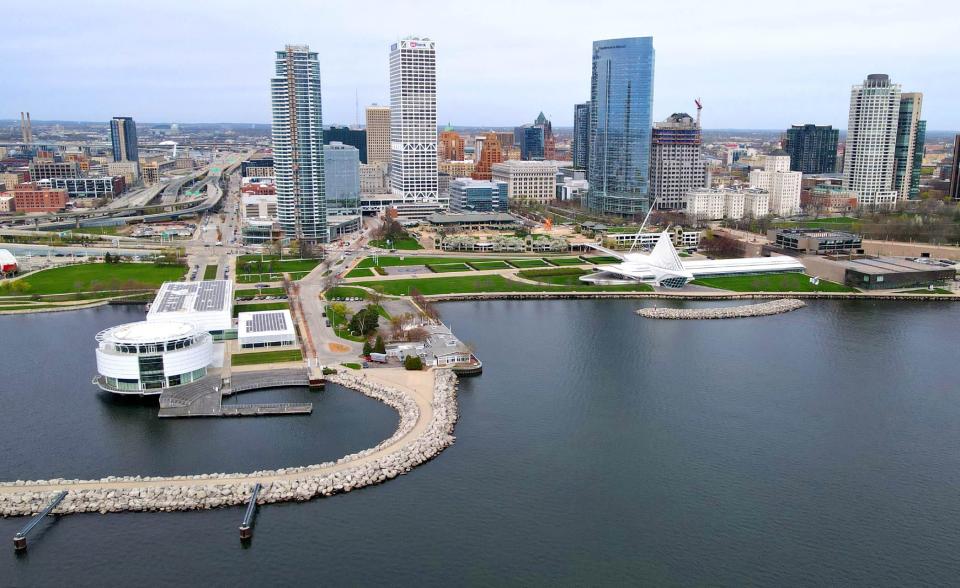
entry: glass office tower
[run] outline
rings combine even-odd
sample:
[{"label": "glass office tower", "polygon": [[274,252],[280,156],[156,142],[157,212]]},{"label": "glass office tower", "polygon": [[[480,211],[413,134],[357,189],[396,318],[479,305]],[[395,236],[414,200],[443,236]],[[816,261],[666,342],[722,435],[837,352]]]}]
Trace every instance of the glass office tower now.
[{"label": "glass office tower", "polygon": [[574,131],[572,153],[572,160],[574,168],[579,169],[586,169],[589,161],[588,153],[589,145],[590,113],[590,102],[575,104],[574,125]]},{"label": "glass office tower", "polygon": [[130,162],[139,163],[137,131],[134,120],[130,117],[114,117],[111,121],[111,132],[112,154],[115,162],[129,161]]},{"label": "glass office tower", "polygon": [[590,187],[587,201],[589,209],[602,213],[622,215],[644,214],[648,208],[654,67],[655,54],[651,36],[597,41],[593,45],[588,176]]}]

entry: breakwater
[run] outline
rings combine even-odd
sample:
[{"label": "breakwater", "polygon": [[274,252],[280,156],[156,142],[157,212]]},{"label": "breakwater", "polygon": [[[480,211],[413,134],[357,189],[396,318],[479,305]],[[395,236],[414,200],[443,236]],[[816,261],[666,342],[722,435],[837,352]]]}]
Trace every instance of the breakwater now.
[{"label": "breakwater", "polygon": [[719,319],[741,318],[765,316],[785,313],[802,308],[807,305],[802,301],[795,299],[781,299],[763,303],[731,307],[689,309],[669,308],[642,308],[635,311],[639,315],[646,318],[684,320]]},{"label": "breakwater", "polygon": [[[790,298],[803,299],[848,300],[926,301],[960,302],[960,295],[946,294],[891,294],[867,292],[755,292],[747,293],[725,292],[715,293],[699,292],[550,292],[486,292],[425,295],[426,299],[436,302],[471,301],[476,300],[535,300],[558,299],[648,299],[681,300],[766,300]],[[397,299],[403,296],[389,296]]]},{"label": "breakwater", "polygon": [[453,429],[457,418],[456,377],[450,370],[437,370],[432,373],[431,390],[419,390],[377,381],[364,375],[351,373],[331,375],[328,380],[358,391],[395,409],[400,416],[398,428],[393,435],[376,446],[341,458],[336,461],[307,466],[258,471],[247,474],[209,474],[170,477],[112,476],[97,480],[73,480],[19,481],[0,484],[0,516],[24,516],[39,512],[55,495],[64,490],[70,491],[54,512],[58,514],[89,512],[154,511],[183,511],[241,505],[249,499],[252,485],[260,481],[264,488],[257,499],[260,504],[303,500],[345,492],[392,479],[431,459],[454,442]]}]

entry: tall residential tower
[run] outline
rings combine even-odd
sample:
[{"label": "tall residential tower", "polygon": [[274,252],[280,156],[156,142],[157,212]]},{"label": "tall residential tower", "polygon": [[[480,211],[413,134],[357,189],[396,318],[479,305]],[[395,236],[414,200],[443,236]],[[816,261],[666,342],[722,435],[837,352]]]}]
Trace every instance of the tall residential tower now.
[{"label": "tall residential tower", "polygon": [[899,108],[898,125],[894,158],[895,162],[894,188],[898,193],[899,199],[914,199],[919,198],[920,173],[924,148],[925,139],[926,121],[920,120],[923,96],[920,92],[901,93]]},{"label": "tall residential tower", "polygon": [[825,126],[811,124],[794,125],[787,130],[783,148],[791,158],[791,170],[809,174],[818,174],[835,173],[837,169],[837,148],[839,136],[839,130],[829,125]]},{"label": "tall residential tower", "polygon": [[659,210],[680,209],[688,192],[706,187],[706,167],[702,152],[702,139],[700,126],[694,118],[685,113],[675,113],[662,122],[655,125],[652,134],[650,184],[650,201]]},{"label": "tall residential tower", "polygon": [[593,43],[591,86],[590,141],[588,180],[590,185],[587,202],[590,209],[602,213],[624,215],[642,214],[648,209],[650,181],[650,156],[655,52],[651,36],[597,41]]},{"label": "tall residential tower", "polygon": [[366,108],[367,163],[372,164],[380,163],[389,164],[391,157],[390,133],[391,127],[391,117],[390,106],[371,105]]},{"label": "tall residential tower", "polygon": [[887,74],[870,74],[864,82],[852,87],[844,159],[844,187],[857,193],[861,205],[867,206],[886,205],[897,200],[894,188],[895,164],[895,154],[901,93],[901,86],[892,82]]},{"label": "tall residential tower", "polygon": [[286,238],[312,243],[328,241],[328,233],[325,196],[320,75],[317,53],[310,51],[307,45],[287,45],[284,50],[276,52],[275,77],[271,79],[273,157],[279,222]]},{"label": "tall residential tower", "polygon": [[436,59],[435,42],[427,38],[409,37],[391,45],[390,59],[391,128],[391,182],[394,194],[402,198],[404,202],[438,202],[436,79]]}]

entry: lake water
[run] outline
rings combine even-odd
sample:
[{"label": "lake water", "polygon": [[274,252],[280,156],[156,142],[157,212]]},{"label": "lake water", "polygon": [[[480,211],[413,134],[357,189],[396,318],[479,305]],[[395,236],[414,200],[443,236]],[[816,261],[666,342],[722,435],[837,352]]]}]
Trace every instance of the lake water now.
[{"label": "lake water", "polygon": [[[186,513],[81,514],[47,521],[32,533],[26,555],[0,550],[0,585],[75,585],[314,584],[487,585],[491,584],[856,585],[955,584],[960,574],[960,387],[957,382],[960,305],[926,303],[814,302],[800,311],[771,317],[717,321],[653,321],[632,315],[637,301],[493,301],[439,305],[443,317],[485,362],[484,375],[462,380],[457,441],[438,458],[387,484],[309,503],[262,506],[252,544],[244,549],[236,536],[242,508]],[[143,318],[140,308],[109,307],[65,313],[0,318],[0,479],[237,471],[315,463],[369,446],[390,435],[397,423],[392,409],[335,385],[321,393],[290,389],[241,398],[306,400],[317,403],[311,417],[159,421],[153,405],[115,401],[88,384],[95,370],[92,335],[107,326]],[[11,538],[27,519],[0,519],[0,540]]]}]

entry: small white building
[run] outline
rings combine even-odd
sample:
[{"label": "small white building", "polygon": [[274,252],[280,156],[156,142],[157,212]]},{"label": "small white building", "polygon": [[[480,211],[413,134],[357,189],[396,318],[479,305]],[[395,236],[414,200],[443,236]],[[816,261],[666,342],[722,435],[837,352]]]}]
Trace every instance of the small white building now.
[{"label": "small white building", "polygon": [[756,218],[767,216],[770,212],[769,208],[770,194],[765,190],[754,188],[743,189],[721,188],[705,188],[690,191],[681,201],[684,213],[698,220],[740,219],[749,216]]},{"label": "small white building", "polygon": [[291,315],[289,310],[275,310],[273,311],[245,312],[239,313],[238,320],[238,342],[241,348],[255,348],[296,345],[296,334]]},{"label": "small white building", "polygon": [[176,320],[190,322],[213,334],[218,334],[231,329],[233,325],[232,312],[233,291],[232,282],[228,280],[206,280],[195,282],[166,282],[162,285],[150,307],[146,318],[147,322]]},{"label": "small white building", "polygon": [[769,209],[772,214],[785,217],[800,214],[800,199],[802,179],[802,172],[790,171],[790,158],[782,149],[766,156],[763,170],[751,170],[749,177],[750,187],[765,190],[770,194]]},{"label": "small white building", "polygon": [[555,162],[537,161],[524,161],[510,160],[505,162],[492,164],[492,181],[507,183],[507,200],[531,203],[545,203],[556,199],[556,179],[558,166]]}]

